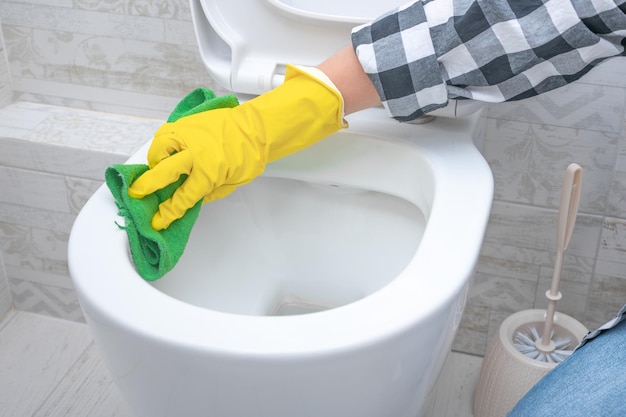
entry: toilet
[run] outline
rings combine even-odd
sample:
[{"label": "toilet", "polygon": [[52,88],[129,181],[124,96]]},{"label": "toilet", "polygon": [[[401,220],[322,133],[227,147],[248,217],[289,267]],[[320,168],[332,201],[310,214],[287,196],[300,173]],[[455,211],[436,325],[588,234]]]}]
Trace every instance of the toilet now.
[{"label": "toilet", "polygon": [[[372,109],[349,116],[349,127],[302,151],[269,164],[262,176],[225,198],[203,206],[184,253],[176,267],[159,281],[146,282],[134,269],[114,198],[103,185],[79,213],[71,233],[68,252],[70,272],[80,304],[102,357],[132,413],[138,417],[418,417],[424,415],[429,398],[458,329],[489,215],[493,192],[492,172],[475,146],[482,128],[475,103],[458,101],[440,111],[436,120],[423,124],[400,124],[388,118],[382,108]],[[212,77],[244,99],[281,83],[286,55],[289,63],[313,65],[348,42],[351,28],[380,14],[395,3],[374,1],[191,0],[192,15],[202,57]],[[148,142],[128,162],[145,163]]]}]

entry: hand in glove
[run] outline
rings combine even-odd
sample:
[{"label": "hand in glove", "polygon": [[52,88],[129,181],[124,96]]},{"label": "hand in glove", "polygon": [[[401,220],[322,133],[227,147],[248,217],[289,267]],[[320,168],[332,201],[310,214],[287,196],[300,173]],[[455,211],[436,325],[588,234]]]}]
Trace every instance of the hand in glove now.
[{"label": "hand in glove", "polygon": [[129,189],[129,196],[139,199],[176,181],[183,174],[188,176],[170,199],[162,203],[152,220],[152,227],[157,230],[166,228],[199,201],[209,202],[226,196],[240,185],[250,182],[263,172],[267,163],[291,154],[311,145],[346,126],[343,116],[343,97],[322,72],[313,68],[304,69],[288,66],[285,81],[282,85],[237,107],[212,110],[181,118],[173,123],[166,123],[157,131],[148,153],[149,170],[133,183]]}]

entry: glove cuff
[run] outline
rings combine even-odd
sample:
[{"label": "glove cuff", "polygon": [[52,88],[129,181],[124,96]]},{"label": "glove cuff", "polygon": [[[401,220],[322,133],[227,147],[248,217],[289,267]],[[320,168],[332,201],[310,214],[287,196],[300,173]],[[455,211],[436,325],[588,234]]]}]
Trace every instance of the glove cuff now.
[{"label": "glove cuff", "polygon": [[343,97],[339,89],[325,73],[316,67],[312,67],[308,66],[287,64],[286,69],[285,82],[298,75],[304,74],[326,86],[329,90],[335,94],[341,104],[339,110],[340,112],[337,116],[341,126],[344,128],[348,128],[348,123],[345,119],[345,110]]}]

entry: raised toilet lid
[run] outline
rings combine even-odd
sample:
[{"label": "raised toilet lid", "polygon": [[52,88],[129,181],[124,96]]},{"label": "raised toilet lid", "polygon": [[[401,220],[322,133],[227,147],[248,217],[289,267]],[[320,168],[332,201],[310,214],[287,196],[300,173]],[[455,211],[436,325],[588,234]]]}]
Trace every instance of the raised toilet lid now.
[{"label": "raised toilet lid", "polygon": [[233,92],[258,95],[282,83],[286,64],[307,65],[317,65],[333,53],[350,43],[352,28],[372,20],[395,7],[404,4],[407,0],[236,0],[192,0],[192,15],[202,59],[212,77],[223,87]]}]

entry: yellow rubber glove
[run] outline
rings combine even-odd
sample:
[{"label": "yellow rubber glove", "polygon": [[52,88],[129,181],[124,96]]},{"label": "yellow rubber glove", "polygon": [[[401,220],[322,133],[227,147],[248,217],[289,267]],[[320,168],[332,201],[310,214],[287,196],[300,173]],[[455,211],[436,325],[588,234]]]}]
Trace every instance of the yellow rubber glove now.
[{"label": "yellow rubber glove", "polygon": [[129,196],[139,199],[176,181],[183,174],[189,175],[170,199],[162,203],[152,220],[152,227],[158,231],[166,228],[199,201],[209,202],[226,196],[240,185],[250,182],[262,173],[267,163],[298,151],[347,126],[343,118],[343,97],[322,72],[313,68],[303,69],[288,65],[284,84],[236,107],[212,110],[181,118],[173,123],[166,123],[156,133],[148,153],[149,170],[133,183],[129,189]]}]

